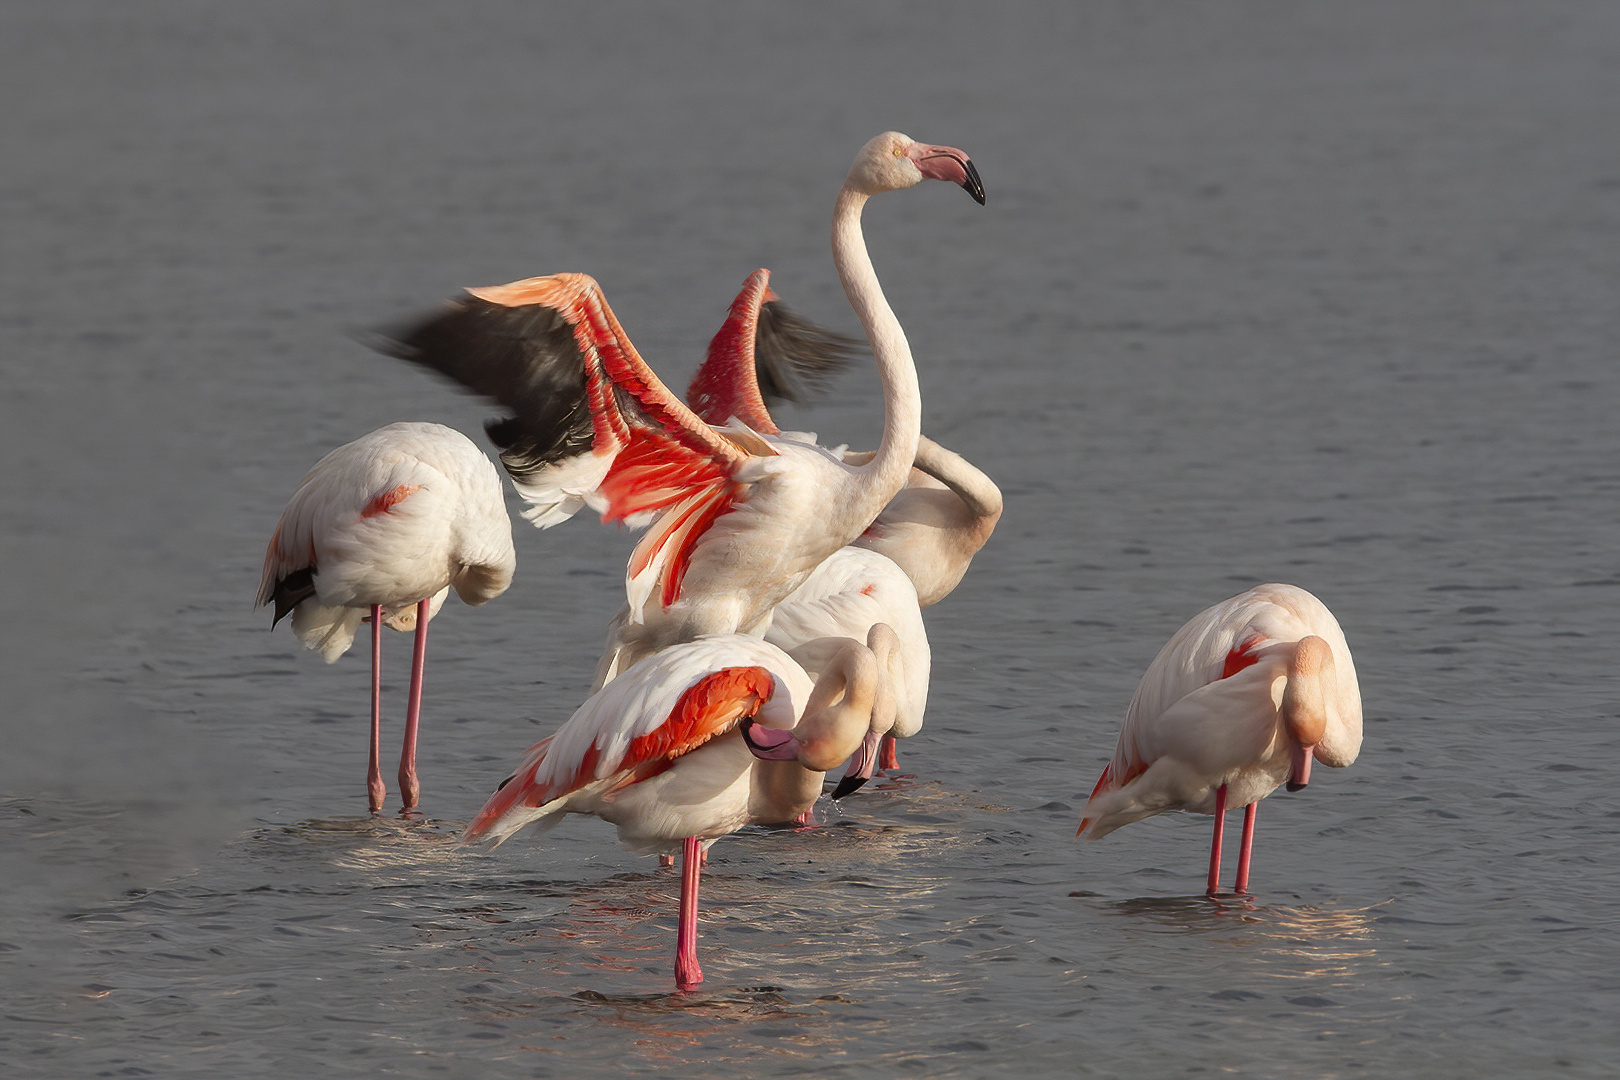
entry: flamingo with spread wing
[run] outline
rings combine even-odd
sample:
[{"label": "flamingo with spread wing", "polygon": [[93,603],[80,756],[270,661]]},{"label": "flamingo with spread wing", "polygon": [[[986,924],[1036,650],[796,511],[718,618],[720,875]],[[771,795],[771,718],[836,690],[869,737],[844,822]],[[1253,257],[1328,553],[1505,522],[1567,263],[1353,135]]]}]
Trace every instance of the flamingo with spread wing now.
[{"label": "flamingo with spread wing", "polygon": [[887,409],[881,442],[869,462],[853,466],[806,440],[757,432],[741,420],[713,428],[669,392],[637,354],[593,280],[569,273],[474,290],[451,310],[404,334],[388,351],[446,374],[509,408],[514,415],[489,426],[504,463],[537,525],[553,525],[590,501],[609,520],[648,526],[627,567],[628,617],[615,631],[600,683],[663,646],[713,633],[762,633],[774,608],[827,557],[861,534],[907,480],[920,432],[920,397],[909,345],[879,286],[862,238],[860,214],[870,196],[937,178],[957,183],[983,203],[982,184],[966,154],[889,132],[872,139],[857,156],[835,203],[833,247],[840,278],[873,348]]}]

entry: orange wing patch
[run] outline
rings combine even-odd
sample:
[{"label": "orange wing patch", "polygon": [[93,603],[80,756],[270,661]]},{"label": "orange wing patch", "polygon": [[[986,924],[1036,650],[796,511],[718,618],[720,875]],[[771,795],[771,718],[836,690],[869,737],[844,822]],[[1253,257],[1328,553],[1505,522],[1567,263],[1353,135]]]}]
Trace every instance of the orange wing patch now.
[{"label": "orange wing patch", "polygon": [[421,490],[421,485],[410,485],[400,484],[393,488],[375,495],[360,512],[361,519],[367,519],[391,512],[392,508],[417,491]]},{"label": "orange wing patch", "polygon": [[722,669],[704,677],[685,692],[666,721],[654,730],[631,741],[623,766],[633,767],[655,760],[673,760],[699,747],[743,718],[753,716],[774,693],[774,678],[767,669],[755,666]]}]

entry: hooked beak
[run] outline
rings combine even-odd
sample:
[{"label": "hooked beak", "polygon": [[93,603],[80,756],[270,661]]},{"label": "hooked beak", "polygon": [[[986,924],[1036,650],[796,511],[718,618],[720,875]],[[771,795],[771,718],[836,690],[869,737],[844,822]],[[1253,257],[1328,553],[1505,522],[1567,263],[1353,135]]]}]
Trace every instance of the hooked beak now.
[{"label": "hooked beak", "polygon": [[879,732],[869,732],[851,759],[845,775],[834,789],[830,798],[837,800],[858,790],[868,782],[874,774],[883,733]]},{"label": "hooked beak", "polygon": [[981,205],[985,205],[985,193],[978,173],[970,158],[964,152],[951,147],[914,143],[906,152],[926,178],[944,180],[957,184],[962,187]]},{"label": "hooked beak", "polygon": [[763,727],[750,718],[744,718],[739,726],[745,743],[756,759],[772,761],[792,761],[798,759],[799,743],[791,731],[785,731]]}]

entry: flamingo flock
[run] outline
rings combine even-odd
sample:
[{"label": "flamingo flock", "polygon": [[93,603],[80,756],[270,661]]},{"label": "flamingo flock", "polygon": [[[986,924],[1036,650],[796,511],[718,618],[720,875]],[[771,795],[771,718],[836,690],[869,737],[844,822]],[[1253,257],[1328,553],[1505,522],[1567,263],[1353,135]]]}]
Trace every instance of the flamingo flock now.
[{"label": "flamingo flock", "polygon": [[[376,342],[382,352],[428,368],[505,410],[485,427],[531,524],[549,529],[588,506],[609,521],[644,530],[625,567],[623,608],[611,624],[590,695],[551,736],[529,748],[464,831],[462,840],[502,842],[526,826],[543,833],[571,813],[611,821],[626,847],[683,861],[674,977],[679,991],[699,986],[696,905],[706,849],[747,824],[810,823],[827,773],[846,765],[831,797],[850,795],[879,770],[898,768],[895,741],[919,733],[927,710],[931,656],[922,612],[954,590],[1002,517],[1002,493],[980,469],[922,434],[918,375],[903,327],[884,297],[860,224],[870,197],[942,179],[985,201],[979,174],[966,153],[887,131],[861,147],[833,204],[833,263],[878,367],[885,421],[875,450],[834,449],[774,424],[769,402],[800,399],[856,357],[856,343],[801,320],[780,302],[764,269],[745,279],[683,400],[669,390],[635,348],[595,280],[566,272],[476,289]],[[305,477],[282,513],[266,552],[258,600],[330,663],[348,649],[363,622],[372,623],[372,701],[368,807],[376,815],[387,800],[379,763],[381,628],[415,632],[399,787],[404,812],[420,801],[415,756],[428,626],[452,587],[466,604],[483,604],[507,590],[515,570],[511,527],[495,465],[462,434],[436,424],[401,422],[329,452]],[[1216,895],[1225,809],[1246,808],[1235,893],[1246,893],[1256,804],[1278,786],[1304,787],[1313,760],[1338,768],[1354,761],[1362,734],[1359,692],[1345,637],[1328,609],[1303,589],[1273,583],[1209,608],[1175,634],[1143,676],[1112,758],[1085,807],[1079,833],[1089,841],[1146,816],[1177,809],[1216,815],[1207,892]]]}]

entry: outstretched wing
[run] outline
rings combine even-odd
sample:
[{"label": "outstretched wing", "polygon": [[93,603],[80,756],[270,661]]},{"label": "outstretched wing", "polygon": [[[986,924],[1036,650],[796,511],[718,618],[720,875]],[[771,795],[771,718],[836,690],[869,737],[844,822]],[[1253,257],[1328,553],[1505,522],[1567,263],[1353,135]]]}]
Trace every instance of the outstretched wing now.
[{"label": "outstretched wing", "polygon": [[519,767],[504,781],[463,834],[464,841],[490,836],[499,842],[529,822],[563,813],[567,797],[580,792],[602,798],[668,770],[680,757],[733,729],[743,718],[754,716],[775,691],[775,678],[767,668],[751,665],[714,668],[710,649],[677,647],[637,665],[593,695],[554,736],[532,747]]},{"label": "outstretched wing", "polygon": [[778,430],[766,407],[773,400],[803,401],[825,387],[827,381],[850,362],[858,352],[860,343],[816,326],[791,312],[769,288],[769,271],[761,268],[750,275],[730,307],[726,320],[709,345],[707,356],[687,389],[687,403],[707,423],[718,426],[735,417],[757,432],[775,434]]},{"label": "outstretched wing", "polygon": [[[452,301],[448,309],[373,345],[388,354],[426,366],[505,406],[513,414],[487,426],[519,491],[534,504],[527,515],[538,524],[550,525],[576,511],[582,499],[563,510],[567,497],[593,493],[608,477],[621,450],[642,448],[635,476],[620,478],[603,493],[607,519],[618,520],[672,504],[689,492],[693,473],[701,483],[731,472],[747,453],[705,423],[671,393],[637,354],[592,278],[579,274],[560,274],[468,291],[469,298]],[[657,456],[661,467],[647,470],[646,457]],[[583,472],[596,474],[588,486],[578,482]]]},{"label": "outstretched wing", "polygon": [[636,550],[627,584],[634,611],[661,584],[660,599],[666,605],[678,598],[687,555],[702,531],[739,499],[743,486],[731,478],[752,454],[772,453],[761,439],[732,438],[708,425],[671,393],[637,354],[594,280],[582,274],[559,274],[474,290],[438,314],[372,345],[387,354],[426,366],[505,406],[511,414],[486,426],[518,491],[530,505],[524,516],[542,528],[564,521],[588,501],[606,520],[642,525],[663,517]]}]

